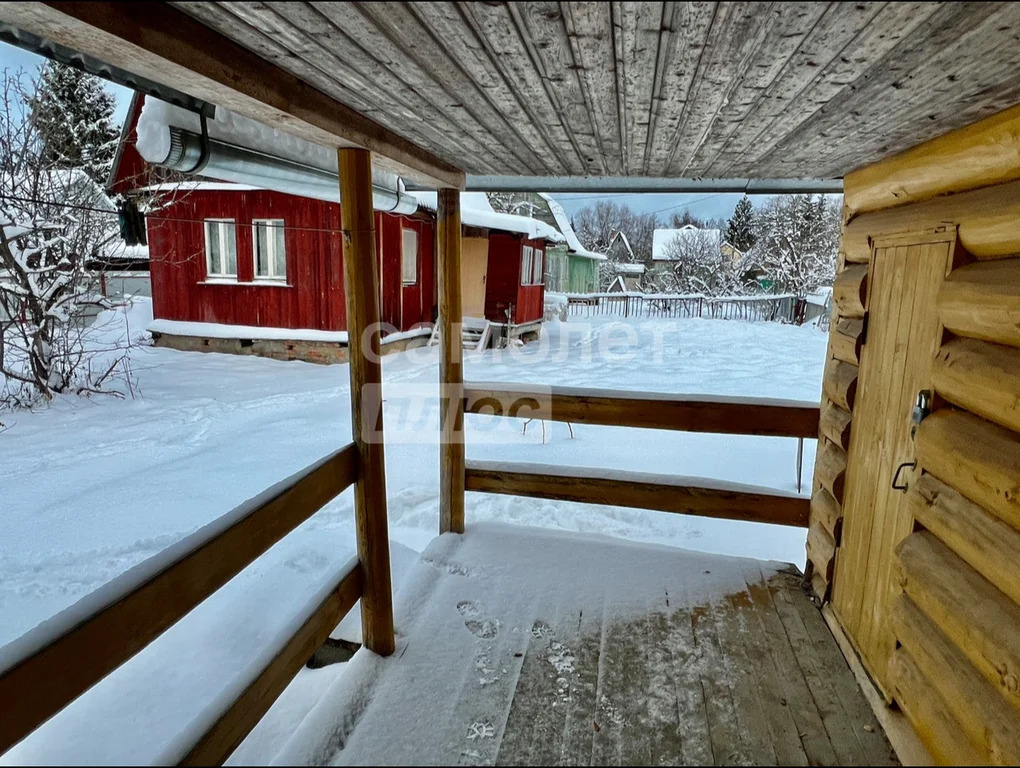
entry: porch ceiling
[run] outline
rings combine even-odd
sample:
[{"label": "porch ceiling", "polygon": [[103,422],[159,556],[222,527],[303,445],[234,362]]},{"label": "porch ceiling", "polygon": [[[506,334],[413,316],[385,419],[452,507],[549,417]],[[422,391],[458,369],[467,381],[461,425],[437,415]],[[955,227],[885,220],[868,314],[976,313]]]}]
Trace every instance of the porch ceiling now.
[{"label": "porch ceiling", "polygon": [[848,171],[1020,102],[1020,5],[1008,3],[660,3],[656,2],[412,3],[272,3],[176,2],[190,15],[473,175],[801,178],[840,178]]},{"label": "porch ceiling", "polygon": [[[425,161],[440,170],[423,180],[450,179],[451,168],[465,171],[468,185],[507,186],[520,179],[610,177],[607,188],[623,187],[627,178],[646,179],[650,188],[665,189],[662,179],[719,179],[736,188],[747,180],[813,180],[832,179],[1020,102],[1020,3],[843,3],[477,2],[469,3],[173,2],[187,24],[169,24],[173,9],[147,10],[145,18],[115,9],[117,4],[55,3],[6,3],[0,17],[33,24],[43,36],[66,27],[52,21],[60,13],[133,45],[131,56],[163,46],[168,84],[212,101],[224,87],[245,90],[238,77],[265,80],[268,70],[286,72],[262,117],[312,139],[323,141],[324,109],[306,94],[314,92],[363,119],[355,135],[383,139],[374,149],[420,169]],[[207,34],[184,42],[200,51],[189,59],[166,51],[165,40],[194,23]],[[212,42],[221,34],[260,61],[257,74]],[[259,88],[248,87],[244,103],[221,98],[231,108],[253,114]],[[181,67],[201,75],[182,87]],[[88,45],[89,37],[78,34],[61,40]],[[161,74],[150,57],[142,74]],[[350,142],[351,133],[325,128]]]}]

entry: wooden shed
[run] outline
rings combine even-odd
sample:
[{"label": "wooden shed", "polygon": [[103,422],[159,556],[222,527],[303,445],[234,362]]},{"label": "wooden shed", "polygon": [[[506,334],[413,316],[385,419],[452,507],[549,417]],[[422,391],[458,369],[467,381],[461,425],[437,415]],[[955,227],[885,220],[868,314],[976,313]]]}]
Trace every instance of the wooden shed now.
[{"label": "wooden shed", "polygon": [[[47,622],[47,642],[6,655],[0,674],[0,751],[16,743],[132,656],[344,488],[354,486],[359,560],[295,624],[294,633],[224,700],[206,709],[173,758],[192,765],[225,760],[359,597],[365,650],[378,655],[348,711],[330,711],[321,760],[343,763],[345,746],[368,740],[378,760],[497,763],[561,762],[836,764],[1015,764],[1020,762],[1020,241],[1020,5],[1009,3],[582,3],[336,4],[25,2],[0,5],[9,38],[53,56],[70,49],[107,76],[186,92],[339,151],[346,323],[350,332],[353,442],[242,506],[131,584],[119,584],[83,610]],[[463,382],[460,190],[464,189],[620,192],[844,192],[845,214],[822,398],[819,404]],[[436,188],[442,422],[437,517],[448,558],[432,561],[435,586],[398,617],[411,636],[396,637],[390,578],[379,359],[378,223],[370,207],[372,158],[425,188]],[[519,576],[549,552],[533,535],[504,533],[505,548],[473,547],[488,534],[465,517],[465,491],[616,505],[806,528],[806,571],[679,551],[641,550],[586,539],[558,566],[568,580],[553,592],[528,596],[528,616],[564,618],[555,637],[542,622],[498,636],[508,662],[499,686],[476,682],[485,661],[448,652],[447,636],[414,634],[436,617],[465,616],[458,630],[495,643]],[[519,415],[573,423],[819,439],[810,497],[680,477],[466,460],[464,413]],[[663,557],[690,580],[634,584],[641,609],[627,621],[603,620],[618,566],[636,574]],[[425,664],[441,668],[452,683],[441,698],[413,685]],[[482,621],[459,596],[464,584],[484,585],[493,617]],[[697,575],[728,573],[733,590],[714,596]],[[428,752],[425,737],[438,731],[459,735]],[[415,702],[415,729],[392,716]],[[581,588],[595,592],[594,605],[574,601]]]}]

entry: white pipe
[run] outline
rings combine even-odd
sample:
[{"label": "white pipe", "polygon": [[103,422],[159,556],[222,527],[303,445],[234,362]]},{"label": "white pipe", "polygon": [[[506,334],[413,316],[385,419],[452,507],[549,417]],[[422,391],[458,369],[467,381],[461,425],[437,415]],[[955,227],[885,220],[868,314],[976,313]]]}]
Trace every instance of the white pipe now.
[{"label": "white pipe", "polygon": [[[293,160],[274,156],[214,139],[207,139],[207,150],[203,156],[203,137],[193,132],[171,127],[170,149],[166,157],[154,163],[173,170],[336,203],[340,201],[338,174]],[[418,200],[404,191],[402,183],[395,175],[373,170],[373,207],[378,210],[402,214],[413,214],[418,208]]]},{"label": "white pipe", "polygon": [[[204,122],[196,113],[147,96],[138,122],[136,148],[147,162],[180,172],[338,203],[339,187],[336,151],[284,133],[258,122],[217,107],[214,118]],[[405,192],[402,181],[394,174],[373,169],[373,202],[375,209],[403,214],[414,213],[418,207],[418,199]]]}]

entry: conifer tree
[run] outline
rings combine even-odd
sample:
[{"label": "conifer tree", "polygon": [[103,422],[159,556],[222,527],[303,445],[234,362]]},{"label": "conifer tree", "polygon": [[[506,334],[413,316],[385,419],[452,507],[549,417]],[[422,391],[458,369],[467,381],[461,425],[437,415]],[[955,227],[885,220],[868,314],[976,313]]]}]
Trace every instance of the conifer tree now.
[{"label": "conifer tree", "polygon": [[116,149],[119,133],[114,123],[115,100],[99,78],[72,67],[51,61],[42,68],[33,99],[29,105],[37,134],[42,140],[40,149],[43,166],[51,168],[79,168],[100,186],[105,186]]},{"label": "conifer tree", "polygon": [[756,239],[754,228],[754,209],[749,197],[745,194],[735,207],[734,212],[727,225],[726,240],[744,254],[754,246]]}]

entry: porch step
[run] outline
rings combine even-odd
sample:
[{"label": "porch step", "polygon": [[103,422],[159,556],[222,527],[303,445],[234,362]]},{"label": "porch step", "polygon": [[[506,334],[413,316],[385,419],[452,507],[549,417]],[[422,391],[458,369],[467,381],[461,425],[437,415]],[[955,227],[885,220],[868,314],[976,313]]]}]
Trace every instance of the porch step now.
[{"label": "porch step", "polygon": [[[481,351],[486,348],[491,336],[491,322],[483,318],[464,317],[462,324],[462,342],[464,350],[475,351]],[[437,346],[440,341],[440,327],[438,323],[434,326],[428,344],[430,346]]]}]

